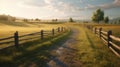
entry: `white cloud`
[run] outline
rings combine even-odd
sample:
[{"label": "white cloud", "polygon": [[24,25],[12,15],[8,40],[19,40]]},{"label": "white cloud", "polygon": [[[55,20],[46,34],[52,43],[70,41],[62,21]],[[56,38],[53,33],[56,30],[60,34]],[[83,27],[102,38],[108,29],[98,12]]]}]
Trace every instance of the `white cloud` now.
[{"label": "white cloud", "polygon": [[43,0],[46,2],[44,3],[50,4],[55,0]]},{"label": "white cloud", "polygon": [[42,7],[46,5],[46,4],[44,0],[39,0],[41,1],[37,0],[27,0],[23,1],[24,0],[20,1],[22,2],[22,5],[24,5],[32,7]]},{"label": "white cloud", "polygon": [[83,3],[83,0],[80,0],[80,3]]},{"label": "white cloud", "polygon": [[120,6],[120,0],[115,0],[114,3],[115,5]]},{"label": "white cloud", "polygon": [[86,9],[95,9],[99,8],[106,9],[116,8],[120,8],[120,0],[115,0],[111,3],[98,5],[97,6],[89,4],[84,8]]},{"label": "white cloud", "polygon": [[[34,17],[36,16],[37,17],[41,16],[39,17],[48,17],[46,16],[51,17],[70,17],[68,16],[72,17],[76,17],[80,16],[81,11],[83,11],[87,9],[94,9],[98,8],[107,9],[114,8],[118,7],[116,8],[120,7],[120,0],[115,0],[111,3],[107,4],[96,5],[98,6],[94,5],[90,4],[90,3],[85,6],[81,5],[78,5],[78,3],[77,4],[73,2],[74,3],[69,2],[62,0],[12,0],[12,3],[11,0],[1,0],[0,3],[0,8],[5,10],[1,10],[1,12],[5,13],[6,11],[6,13],[20,16],[24,16],[22,15],[26,16],[28,15],[30,17],[34,16]],[[85,4],[87,3],[83,0],[77,0],[77,1],[75,0],[75,1],[81,3],[81,4],[85,3]],[[94,2],[96,0],[90,0]],[[81,16],[83,16],[82,14]]]}]

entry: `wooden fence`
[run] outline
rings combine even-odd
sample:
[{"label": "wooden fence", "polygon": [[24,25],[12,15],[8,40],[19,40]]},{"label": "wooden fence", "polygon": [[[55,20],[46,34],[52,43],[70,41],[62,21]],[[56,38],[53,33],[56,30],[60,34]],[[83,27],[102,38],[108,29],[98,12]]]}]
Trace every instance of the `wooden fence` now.
[{"label": "wooden fence", "polygon": [[[41,39],[42,40],[49,37],[54,37],[54,36],[59,34],[65,32],[66,28],[65,30],[65,27],[58,27],[58,28],[50,30],[42,30],[39,32],[32,33],[28,34],[22,35],[19,36],[19,32],[17,30],[13,35],[13,36],[2,38],[0,38],[0,46],[6,44],[7,44],[4,48],[0,48],[1,49],[2,49],[12,46],[19,47],[20,44],[26,42],[30,41],[31,40],[32,41],[34,39]],[[9,45],[8,46],[8,44],[9,44]],[[11,45],[10,46],[10,44],[11,44]]]},{"label": "wooden fence", "polygon": [[[113,35],[112,34],[112,30],[106,31],[108,32],[102,30],[104,29],[101,28],[97,28],[93,26],[88,25],[84,26],[86,27],[90,30],[94,32],[99,38],[100,36],[100,38],[105,44],[106,45],[107,45],[110,50],[116,55],[120,58],[120,38]],[[118,45],[119,43],[119,47]],[[117,45],[117,43],[118,43],[118,44]]]}]

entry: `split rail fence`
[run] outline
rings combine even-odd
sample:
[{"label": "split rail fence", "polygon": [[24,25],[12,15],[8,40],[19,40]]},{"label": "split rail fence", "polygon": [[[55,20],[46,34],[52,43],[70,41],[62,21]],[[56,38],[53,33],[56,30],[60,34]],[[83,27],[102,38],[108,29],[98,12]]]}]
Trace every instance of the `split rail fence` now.
[{"label": "split rail fence", "polygon": [[65,32],[66,28],[65,30],[65,27],[58,27],[58,28],[50,30],[40,30],[40,32],[36,32],[28,34],[23,35],[19,35],[19,33],[17,30],[13,35],[13,36],[6,37],[4,38],[0,38],[0,46],[1,46],[6,44],[7,45],[1,48],[0,49],[8,48],[8,47],[12,46],[19,47],[20,44],[31,41],[37,39],[41,39],[42,40],[49,37],[53,37],[61,33]]},{"label": "split rail fence", "polygon": [[120,58],[120,38],[113,35],[112,34],[112,30],[106,31],[108,32],[102,30],[104,29],[101,28],[97,28],[93,26],[89,25],[85,25],[85,27],[86,27],[90,30],[94,32],[105,44],[106,45],[107,45],[110,50],[116,55]]}]

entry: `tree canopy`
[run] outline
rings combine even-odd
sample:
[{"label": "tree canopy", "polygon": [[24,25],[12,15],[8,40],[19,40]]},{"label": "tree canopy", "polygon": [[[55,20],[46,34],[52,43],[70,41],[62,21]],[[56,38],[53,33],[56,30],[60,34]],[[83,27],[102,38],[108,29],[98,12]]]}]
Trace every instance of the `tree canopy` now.
[{"label": "tree canopy", "polygon": [[109,17],[105,17],[104,20],[105,23],[108,23],[109,21]]},{"label": "tree canopy", "polygon": [[69,21],[70,22],[74,22],[74,21],[70,16]]},{"label": "tree canopy", "polygon": [[104,20],[104,11],[100,10],[102,9],[98,9],[93,13],[92,20],[93,21],[98,22],[98,23],[103,20]]}]

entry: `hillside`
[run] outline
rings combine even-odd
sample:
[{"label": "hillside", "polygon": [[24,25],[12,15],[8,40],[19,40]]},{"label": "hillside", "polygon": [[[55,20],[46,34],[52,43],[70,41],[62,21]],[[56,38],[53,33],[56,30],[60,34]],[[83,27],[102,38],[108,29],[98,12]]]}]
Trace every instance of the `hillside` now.
[{"label": "hillside", "polygon": [[53,28],[57,28],[59,26],[64,26],[61,24],[43,24],[42,22],[42,24],[38,22],[12,22],[4,21],[0,21],[0,32],[3,32],[1,33],[0,34],[1,37],[6,37],[14,34],[14,32],[18,31],[20,35],[34,32],[37,32],[43,29],[44,30],[51,30]]}]

